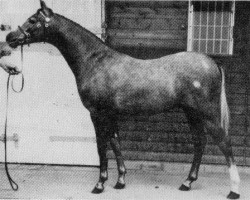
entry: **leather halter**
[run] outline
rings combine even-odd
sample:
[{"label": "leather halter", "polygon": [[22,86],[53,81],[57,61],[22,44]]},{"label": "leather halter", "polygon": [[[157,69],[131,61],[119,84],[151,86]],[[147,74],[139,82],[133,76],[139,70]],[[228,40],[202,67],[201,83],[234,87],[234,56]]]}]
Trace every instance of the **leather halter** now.
[{"label": "leather halter", "polygon": [[21,26],[18,26],[18,28],[20,31],[24,36],[24,38],[20,38],[22,37],[20,35],[18,39],[20,39],[17,41],[20,41],[18,42],[22,44],[23,43],[25,42],[23,41],[27,41],[27,43],[30,39],[30,34],[24,30]]},{"label": "leather halter", "polygon": [[[20,35],[18,38],[19,44],[21,44],[21,45],[25,42],[27,42],[29,45],[29,41],[31,37],[30,33],[25,30],[20,26],[18,26],[18,28],[23,35]],[[46,29],[49,27],[49,23],[51,19],[47,16],[41,11],[39,11],[39,12],[44,19],[45,20],[44,27],[44,43],[47,39]],[[42,26],[41,22],[39,20],[37,23],[30,27],[31,30],[35,25],[37,28],[41,28]]]}]

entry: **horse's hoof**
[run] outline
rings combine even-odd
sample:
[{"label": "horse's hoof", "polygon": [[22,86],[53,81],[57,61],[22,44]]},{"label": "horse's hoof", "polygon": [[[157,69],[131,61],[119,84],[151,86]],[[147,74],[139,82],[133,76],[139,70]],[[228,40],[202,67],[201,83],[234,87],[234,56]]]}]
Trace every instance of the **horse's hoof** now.
[{"label": "horse's hoof", "polygon": [[226,197],[229,199],[239,199],[240,196],[241,195],[234,192],[230,191],[229,195]]},{"label": "horse's hoof", "polygon": [[179,190],[184,191],[188,191],[192,188],[191,187],[187,187],[186,185],[182,184],[179,188]]},{"label": "horse's hoof", "polygon": [[93,195],[94,194],[99,194],[103,192],[104,190],[104,188],[101,189],[96,187],[92,190]]},{"label": "horse's hoof", "polygon": [[115,186],[113,187],[116,189],[124,189],[125,188],[125,184],[124,184],[117,182]]}]

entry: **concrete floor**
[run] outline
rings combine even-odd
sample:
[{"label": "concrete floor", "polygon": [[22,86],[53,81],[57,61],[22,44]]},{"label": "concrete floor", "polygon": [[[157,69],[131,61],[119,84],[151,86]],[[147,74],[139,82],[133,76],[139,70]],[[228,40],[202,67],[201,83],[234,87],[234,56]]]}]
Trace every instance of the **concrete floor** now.
[{"label": "concrete floor", "polygon": [[[117,178],[117,173],[116,169],[109,169],[109,179],[105,184],[105,189],[104,193],[96,195],[90,193],[98,179],[98,168],[90,167],[49,166],[45,165],[9,165],[10,173],[12,177],[19,185],[19,189],[16,193],[11,189],[6,176],[3,164],[0,164],[0,171],[1,179],[0,186],[0,199],[115,199],[127,199],[131,200],[144,199],[191,200],[225,200],[230,189],[229,182],[229,176],[227,173],[219,172],[214,173],[201,171],[199,179],[196,183],[194,183],[191,191],[185,192],[179,191],[178,188],[187,175],[187,173],[183,171],[175,172],[176,173],[157,170],[133,169],[129,169],[126,177],[127,187],[123,190],[116,190],[112,187],[115,185]],[[250,200],[250,174],[245,171],[240,171],[241,181],[241,199]]]}]

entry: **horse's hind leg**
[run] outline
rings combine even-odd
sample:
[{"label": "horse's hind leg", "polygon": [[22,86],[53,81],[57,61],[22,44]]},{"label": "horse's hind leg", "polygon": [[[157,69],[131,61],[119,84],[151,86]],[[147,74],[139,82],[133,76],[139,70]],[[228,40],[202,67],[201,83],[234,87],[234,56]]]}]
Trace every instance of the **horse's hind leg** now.
[{"label": "horse's hind leg", "polygon": [[123,189],[125,186],[125,179],[126,169],[124,163],[123,157],[121,153],[121,150],[119,138],[118,126],[116,117],[111,117],[113,118],[110,118],[109,130],[110,144],[112,148],[116,158],[118,171],[118,180],[114,188],[117,189]]},{"label": "horse's hind leg", "polygon": [[227,198],[232,199],[237,199],[240,197],[239,192],[239,187],[240,179],[236,165],[234,159],[232,151],[231,143],[231,139],[230,138],[220,126],[221,125],[217,122],[220,120],[208,120],[205,122],[205,126],[208,132],[212,137],[215,143],[217,144],[224,155],[226,159],[227,164],[229,168],[230,177],[231,183],[231,190]]},{"label": "horse's hind leg", "polygon": [[105,182],[108,178],[108,174],[107,170],[108,160],[106,156],[107,146],[108,136],[106,135],[105,124],[105,120],[101,116],[95,115],[91,115],[91,118],[95,128],[97,142],[97,146],[100,162],[100,172],[99,179],[95,187],[92,191],[92,193],[97,194],[103,192],[104,188],[104,184]]},{"label": "horse's hind leg", "polygon": [[194,155],[193,160],[189,174],[187,178],[180,187],[179,189],[183,191],[187,191],[191,189],[191,184],[198,179],[198,174],[200,165],[207,140],[206,136],[204,132],[204,125],[202,119],[198,114],[193,111],[189,110],[189,112],[186,108],[185,112],[190,126],[190,130],[192,134],[194,149]]}]

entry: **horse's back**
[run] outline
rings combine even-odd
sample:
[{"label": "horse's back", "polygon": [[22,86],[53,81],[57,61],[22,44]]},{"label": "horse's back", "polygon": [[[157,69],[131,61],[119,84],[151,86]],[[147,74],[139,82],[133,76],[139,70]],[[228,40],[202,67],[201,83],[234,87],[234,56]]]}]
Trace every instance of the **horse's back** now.
[{"label": "horse's back", "polygon": [[[152,81],[158,82],[158,86],[162,81],[162,84],[166,84],[166,87],[170,87],[169,89],[173,90],[174,88],[169,86],[178,84],[177,82],[184,80],[204,82],[202,83],[206,85],[214,81],[220,80],[221,75],[219,69],[213,59],[204,54],[199,53],[195,52],[182,52],[174,54],[168,55],[160,58],[147,60],[143,60],[137,59],[130,57],[124,56],[125,63],[120,62],[120,70],[118,66],[117,70],[123,71],[123,67],[126,72],[139,75],[144,78],[142,80],[143,84],[152,83]],[[134,78],[130,75],[130,79]]]},{"label": "horse's back", "polygon": [[211,74],[218,75],[219,71],[217,66],[213,59],[204,54],[196,52],[180,52],[178,53],[169,55],[154,59],[145,59],[147,60],[138,59],[122,54],[117,54],[120,56],[117,56],[117,61],[119,61],[119,65],[123,67],[128,69],[131,68],[134,70],[138,70],[139,67],[142,70],[158,70],[162,68],[169,74],[176,73],[180,73],[184,71],[186,72],[195,73],[195,71],[198,71],[207,74]]},{"label": "horse's back", "polygon": [[198,71],[202,71],[207,74],[209,73],[211,74],[212,73],[217,74],[219,71],[217,66],[213,59],[204,54],[196,52],[182,52],[174,54],[173,54],[159,58],[159,60],[161,63],[165,63],[173,67],[178,71],[182,72],[183,71],[188,71],[193,72]]}]

